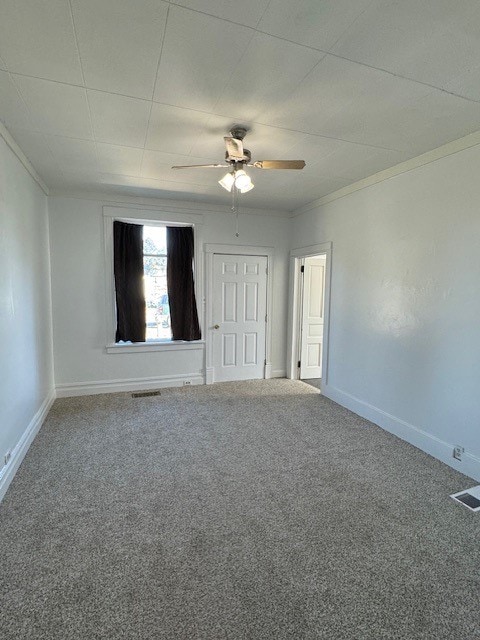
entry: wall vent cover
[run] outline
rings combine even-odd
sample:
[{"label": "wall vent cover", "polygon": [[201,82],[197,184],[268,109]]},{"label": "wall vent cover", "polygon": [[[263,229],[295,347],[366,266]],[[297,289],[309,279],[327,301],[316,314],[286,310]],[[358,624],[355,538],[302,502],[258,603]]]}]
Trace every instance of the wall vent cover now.
[{"label": "wall vent cover", "polygon": [[450,497],[459,502],[465,506],[472,511],[476,512],[480,512],[480,484],[474,487],[451,495]]},{"label": "wall vent cover", "polygon": [[136,392],[131,394],[133,399],[134,398],[141,398],[146,397],[157,396],[161,395],[161,392],[157,390],[152,390],[154,391]]}]

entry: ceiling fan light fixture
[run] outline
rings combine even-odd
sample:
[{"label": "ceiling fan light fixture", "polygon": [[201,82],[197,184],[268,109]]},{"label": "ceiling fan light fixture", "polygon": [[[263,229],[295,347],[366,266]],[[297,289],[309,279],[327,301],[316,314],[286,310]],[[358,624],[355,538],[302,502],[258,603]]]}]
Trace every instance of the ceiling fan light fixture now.
[{"label": "ceiling fan light fixture", "polygon": [[252,184],[250,178],[243,169],[235,171],[235,186],[243,193],[246,188]]},{"label": "ceiling fan light fixture", "polygon": [[235,177],[233,173],[229,172],[224,175],[222,179],[218,181],[221,186],[228,191],[231,192],[234,184],[235,182]]},{"label": "ceiling fan light fixture", "polygon": [[251,191],[254,187],[253,181],[252,183],[250,179],[250,183],[246,186],[242,188],[239,189],[239,190],[242,194]]}]

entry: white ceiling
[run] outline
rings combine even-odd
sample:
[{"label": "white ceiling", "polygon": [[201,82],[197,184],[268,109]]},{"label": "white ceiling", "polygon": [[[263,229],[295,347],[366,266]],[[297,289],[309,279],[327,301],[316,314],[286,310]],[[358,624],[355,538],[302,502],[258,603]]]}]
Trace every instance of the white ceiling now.
[{"label": "white ceiling", "polygon": [[54,190],[106,190],[117,193],[196,199],[229,204],[229,196],[217,183],[223,170],[171,171],[171,165],[223,161],[223,137],[236,122],[251,127],[246,142],[254,159],[306,159],[307,167],[301,172],[251,170],[256,188],[242,198],[246,206],[291,210],[374,173],[480,129],[480,2],[469,0],[225,0],[0,0],[0,118],[48,186]]}]

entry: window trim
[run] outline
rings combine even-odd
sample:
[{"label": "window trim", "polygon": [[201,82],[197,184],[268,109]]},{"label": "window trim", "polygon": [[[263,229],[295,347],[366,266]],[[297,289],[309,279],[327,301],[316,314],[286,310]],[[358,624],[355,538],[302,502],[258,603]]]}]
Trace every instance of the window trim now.
[{"label": "window trim", "polygon": [[182,212],[173,213],[169,210],[112,206],[103,205],[104,229],[104,253],[105,293],[105,351],[109,354],[119,354],[192,350],[205,349],[205,340],[191,341],[183,341],[163,340],[134,343],[115,343],[116,319],[116,310],[113,263],[113,224],[115,220],[130,223],[151,226],[188,226],[193,228],[194,236],[194,251],[195,291],[199,321],[203,337],[204,333],[205,301],[203,291],[203,263],[201,259],[203,252],[202,232],[203,228],[203,215]]},{"label": "window trim", "polygon": [[203,349],[206,342],[202,339],[197,341],[183,341],[163,340],[134,343],[114,343],[106,346],[106,350],[108,354],[119,353],[141,353],[155,351],[178,351]]}]

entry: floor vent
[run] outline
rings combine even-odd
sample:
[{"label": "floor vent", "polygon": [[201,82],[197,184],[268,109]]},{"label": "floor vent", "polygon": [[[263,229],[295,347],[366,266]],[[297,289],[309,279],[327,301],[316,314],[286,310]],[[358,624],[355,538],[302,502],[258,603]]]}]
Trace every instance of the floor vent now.
[{"label": "floor vent", "polygon": [[141,398],[146,397],[157,396],[161,395],[161,392],[157,390],[152,390],[154,391],[149,391],[132,393],[132,398]]},{"label": "floor vent", "polygon": [[459,502],[468,508],[472,511],[476,512],[480,512],[480,484],[470,489],[453,494],[450,497]]}]

